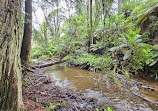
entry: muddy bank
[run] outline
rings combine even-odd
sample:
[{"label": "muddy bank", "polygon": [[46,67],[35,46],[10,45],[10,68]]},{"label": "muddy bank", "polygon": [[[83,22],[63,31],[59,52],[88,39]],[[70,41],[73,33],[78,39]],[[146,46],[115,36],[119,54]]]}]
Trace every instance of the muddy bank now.
[{"label": "muddy bank", "polygon": [[[85,110],[96,111],[96,107],[102,110],[107,108],[109,106],[117,111],[136,111],[134,110],[141,111],[156,111],[158,108],[158,104],[156,105],[158,99],[157,95],[158,91],[156,89],[157,85],[156,83],[154,87],[143,84],[134,80],[125,78],[124,76],[119,74],[115,74],[111,75],[103,73],[94,73],[76,67],[68,66],[64,64],[53,65],[53,66],[40,69],[36,69],[33,74],[30,72],[24,75],[23,86],[23,94],[26,99],[24,100],[28,100],[35,103],[28,106],[29,101],[25,102],[28,109],[32,108],[40,110],[40,109],[44,110],[48,106],[56,110],[69,111],[80,111]],[[150,95],[155,99],[151,99],[139,93],[150,93]],[[49,60],[47,60],[39,64],[45,63],[49,63]]]},{"label": "muddy bank", "polygon": [[25,73],[25,74],[23,77],[23,94],[24,102],[25,106],[28,111],[46,111],[46,107],[48,109],[53,109],[56,111],[61,111],[59,110],[66,111],[96,111],[96,108],[100,109],[101,111],[107,108],[106,104],[104,102],[100,103],[98,103],[96,98],[88,97],[86,97],[81,93],[79,91],[66,88],[62,88],[58,86],[55,85],[55,81],[51,80],[49,76],[45,75],[45,69],[36,69],[36,70],[34,73],[30,72]]},{"label": "muddy bank", "polygon": [[[76,90],[80,90],[83,93],[90,97],[94,97],[98,99],[98,103],[99,101],[103,101],[105,102],[107,106],[113,107],[117,110],[126,111],[127,109],[131,111],[134,110],[144,111],[145,110],[150,111],[154,110],[153,111],[157,110],[158,106],[156,105],[157,97],[156,99],[155,97],[156,101],[151,101],[143,95],[141,94],[140,93],[138,85],[142,88],[144,88],[144,87],[143,83],[142,85],[136,81],[129,79],[125,78],[123,75],[115,74],[111,75],[107,74],[96,73],[90,72],[89,71],[74,67],[65,65],[66,64],[59,64],[61,65],[57,65],[50,67],[47,68],[46,73],[51,76],[51,78],[56,80],[56,85],[63,87],[68,87]],[[146,86],[145,89],[151,88]]]}]

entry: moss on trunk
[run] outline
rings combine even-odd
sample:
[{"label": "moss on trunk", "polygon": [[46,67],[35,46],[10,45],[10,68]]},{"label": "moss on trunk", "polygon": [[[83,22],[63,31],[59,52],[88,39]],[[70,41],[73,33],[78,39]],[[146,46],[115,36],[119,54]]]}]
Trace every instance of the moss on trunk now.
[{"label": "moss on trunk", "polygon": [[23,111],[24,109],[24,107],[22,99],[22,84],[21,77],[22,73],[21,73],[20,54],[20,37],[21,17],[21,0],[0,0],[0,110],[4,111],[8,110],[15,111]]}]

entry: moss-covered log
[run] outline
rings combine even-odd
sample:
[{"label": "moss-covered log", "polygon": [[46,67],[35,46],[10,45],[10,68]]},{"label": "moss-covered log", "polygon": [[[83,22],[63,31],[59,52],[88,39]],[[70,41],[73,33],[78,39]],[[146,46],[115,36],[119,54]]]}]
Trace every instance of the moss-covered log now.
[{"label": "moss-covered log", "polygon": [[60,64],[61,63],[66,62],[66,60],[60,60],[62,61],[57,61],[46,64],[39,65],[33,66],[37,68],[42,68],[51,66],[56,64]]}]

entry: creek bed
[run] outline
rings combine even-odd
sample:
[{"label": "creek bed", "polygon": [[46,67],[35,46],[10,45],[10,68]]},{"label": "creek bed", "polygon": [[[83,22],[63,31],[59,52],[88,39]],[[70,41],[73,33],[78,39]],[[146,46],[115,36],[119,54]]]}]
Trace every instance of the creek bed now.
[{"label": "creek bed", "polygon": [[[74,67],[65,65],[66,64],[59,64],[49,67],[47,67],[45,73],[55,81],[56,86],[62,87],[69,88],[76,90],[84,94],[86,98],[87,97],[91,97],[97,99],[97,102],[103,103],[107,106],[113,107],[117,110],[115,111],[157,111],[158,107],[158,105],[157,104],[153,104],[139,97],[135,96],[132,94],[126,91],[125,91],[116,85],[112,83],[108,80],[106,80],[106,82],[99,81],[100,76],[102,76],[102,74],[90,72],[89,71]],[[157,95],[156,94],[158,94],[156,91],[155,95],[150,95],[150,98],[153,98],[153,100],[158,101]],[[157,88],[157,84],[155,84],[155,89]],[[146,93],[142,91],[144,90],[140,90],[143,92],[141,93]]]}]

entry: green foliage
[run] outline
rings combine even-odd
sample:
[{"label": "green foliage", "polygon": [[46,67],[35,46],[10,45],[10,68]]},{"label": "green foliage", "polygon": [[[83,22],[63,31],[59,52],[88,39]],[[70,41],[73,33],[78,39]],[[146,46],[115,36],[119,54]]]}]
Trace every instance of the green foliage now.
[{"label": "green foliage", "polygon": [[135,30],[132,28],[133,29],[129,29],[126,33],[123,33],[121,37],[119,37],[117,42],[114,42],[115,47],[110,48],[109,51],[115,52],[117,51],[121,51],[124,55],[123,59],[121,60],[129,60],[130,62],[129,66],[135,69],[142,69],[143,63],[147,62],[146,61],[146,60],[151,61],[153,60],[149,58],[153,55],[149,52],[151,51],[150,46],[150,45],[143,43],[142,35],[139,35],[140,31],[140,28],[139,28]]},{"label": "green foliage", "polygon": [[96,44],[91,44],[90,49],[91,47],[91,51],[95,51],[94,52],[98,50],[101,50],[105,47],[103,42],[100,42],[96,41]]},{"label": "green foliage", "polygon": [[[123,2],[122,3],[123,6],[120,14],[112,13],[111,6],[114,1],[113,0],[104,2],[105,7],[103,7],[103,4],[96,0],[94,5],[93,3],[93,29],[92,31],[94,39],[94,43],[89,45],[90,37],[90,27],[89,12],[87,12],[89,5],[84,1],[73,1],[77,4],[75,5],[76,11],[74,14],[70,14],[68,18],[65,14],[67,12],[62,8],[57,6],[58,3],[54,1],[53,4],[56,5],[58,8],[53,9],[47,16],[48,21],[43,22],[38,30],[33,30],[33,46],[31,50],[31,58],[36,58],[40,57],[44,58],[52,56],[67,56],[63,59],[68,59],[70,63],[86,68],[94,72],[98,70],[106,71],[114,68],[116,72],[120,71],[128,76],[130,75],[129,71],[134,70],[143,69],[145,65],[152,67],[157,63],[158,59],[158,51],[157,45],[152,46],[148,44],[150,40],[151,42],[157,35],[157,30],[158,22],[157,24],[158,19],[156,15],[152,15],[157,11],[157,0],[145,0]],[[149,22],[147,29],[150,29],[146,31],[143,25],[141,24],[148,20]],[[71,9],[71,1],[67,1],[66,5]]]},{"label": "green foliage", "polygon": [[86,53],[80,56],[77,56],[77,57],[73,59],[74,58],[71,58],[72,62],[71,60],[72,63],[83,67],[83,68],[87,66],[88,66],[90,71],[96,72],[98,70],[106,70],[108,69],[110,64],[111,64],[111,57],[109,56],[105,57],[103,56],[99,56]]},{"label": "green foliage", "polygon": [[55,111],[56,105],[57,104],[50,103],[50,105],[46,107],[47,111]]},{"label": "green foliage", "polygon": [[[133,9],[130,15],[131,15],[128,19],[129,21],[134,20],[135,20],[135,23],[138,24],[138,23],[146,21],[149,16],[147,16],[151,14],[155,11],[157,11],[157,9],[156,9],[158,6],[158,1],[156,0],[148,0],[145,2],[142,0],[135,2],[135,5],[133,5]],[[125,7],[127,6],[125,5],[124,5]]]},{"label": "green foliage", "polygon": [[147,65],[151,66],[155,65],[158,61],[158,44],[157,44],[153,46],[152,47],[152,52],[151,50],[152,55],[150,59],[151,59],[151,61],[147,60],[146,63]]},{"label": "green foliage", "polygon": [[35,58],[39,57],[42,53],[42,52],[39,47],[33,47],[35,48],[31,48],[31,58]]},{"label": "green foliage", "polygon": [[[112,110],[109,106],[108,108],[103,111],[114,111],[116,110]],[[96,111],[99,111],[98,107],[97,109],[96,107]]]}]

